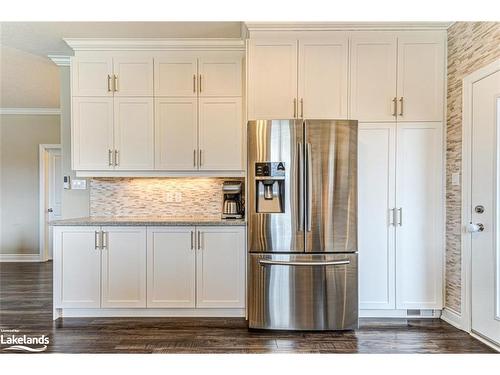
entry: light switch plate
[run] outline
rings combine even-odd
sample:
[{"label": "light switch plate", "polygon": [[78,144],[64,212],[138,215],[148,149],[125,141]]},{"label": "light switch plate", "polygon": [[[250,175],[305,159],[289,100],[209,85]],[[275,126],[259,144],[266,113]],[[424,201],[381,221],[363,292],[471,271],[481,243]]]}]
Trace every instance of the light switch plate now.
[{"label": "light switch plate", "polygon": [[458,173],[452,173],[452,177],[451,182],[452,186],[459,186],[460,184],[460,174]]},{"label": "light switch plate", "polygon": [[71,182],[71,189],[78,190],[85,190],[87,187],[87,181],[84,179],[72,179]]}]

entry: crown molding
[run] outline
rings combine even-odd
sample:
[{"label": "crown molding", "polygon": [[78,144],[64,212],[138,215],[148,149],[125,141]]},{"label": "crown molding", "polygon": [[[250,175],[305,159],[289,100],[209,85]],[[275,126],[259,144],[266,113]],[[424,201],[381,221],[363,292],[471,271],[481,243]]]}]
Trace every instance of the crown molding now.
[{"label": "crown molding", "polygon": [[61,108],[0,108],[0,115],[61,115]]},{"label": "crown molding", "polygon": [[61,66],[70,66],[70,60],[71,56],[61,55],[48,55],[48,58],[53,61],[56,65]]},{"label": "crown molding", "polygon": [[64,38],[63,40],[75,51],[97,51],[104,50],[108,51],[133,50],[164,50],[181,49],[204,50],[245,50],[245,44],[244,40],[237,38],[221,38],[199,39],[182,38],[178,39],[163,39],[159,38],[153,39],[141,39],[119,38],[104,39],[98,38]]},{"label": "crown molding", "polygon": [[345,30],[447,30],[454,22],[246,22],[245,25],[250,32],[259,31],[322,31]]}]

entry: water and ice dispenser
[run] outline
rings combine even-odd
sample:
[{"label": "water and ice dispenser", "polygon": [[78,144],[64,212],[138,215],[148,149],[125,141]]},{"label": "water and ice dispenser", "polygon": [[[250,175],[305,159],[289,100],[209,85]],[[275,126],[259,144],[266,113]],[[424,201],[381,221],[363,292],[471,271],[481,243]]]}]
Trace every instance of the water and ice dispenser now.
[{"label": "water and ice dispenser", "polygon": [[255,165],[256,201],[256,213],[285,213],[285,162],[257,162]]}]

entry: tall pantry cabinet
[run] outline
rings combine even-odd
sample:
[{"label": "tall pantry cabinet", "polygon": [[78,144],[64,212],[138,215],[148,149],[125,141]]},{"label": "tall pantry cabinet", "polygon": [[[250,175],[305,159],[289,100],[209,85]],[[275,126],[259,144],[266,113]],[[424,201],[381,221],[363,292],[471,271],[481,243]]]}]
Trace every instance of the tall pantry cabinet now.
[{"label": "tall pantry cabinet", "polygon": [[442,188],[445,57],[446,34],[445,30],[385,31],[372,30],[356,31],[270,31],[250,28],[250,37],[247,43],[248,61],[248,119],[304,118],[317,119],[326,118],[359,120],[358,165],[358,217],[360,304],[362,315],[383,316],[407,315],[407,310],[442,309],[443,197]]}]

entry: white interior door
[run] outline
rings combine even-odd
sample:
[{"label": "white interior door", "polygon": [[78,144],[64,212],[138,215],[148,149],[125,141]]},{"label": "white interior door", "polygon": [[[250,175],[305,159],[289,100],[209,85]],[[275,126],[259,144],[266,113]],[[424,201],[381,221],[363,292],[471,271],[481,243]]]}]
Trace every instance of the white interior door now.
[{"label": "white interior door", "polygon": [[147,307],[180,308],[194,308],[196,295],[195,282],[196,253],[194,247],[195,243],[195,227],[147,227]]},{"label": "white interior door", "polygon": [[60,149],[48,149],[48,161],[47,198],[47,211],[46,232],[46,237],[48,244],[47,259],[53,259],[53,227],[47,224],[49,221],[62,219],[62,188],[63,184],[62,171],[62,161],[61,150]]},{"label": "white interior door", "polygon": [[155,102],[155,169],[162,170],[198,170],[198,98],[157,98]]},{"label": "white interior door", "polygon": [[102,308],[125,307],[146,307],[146,227],[102,227],[103,237],[101,284],[102,288]]},{"label": "white interior door", "polygon": [[360,121],[373,122],[377,121],[386,122],[397,120],[393,101],[396,96],[396,83],[397,71],[396,67],[397,57],[397,39],[395,33],[375,32],[354,32],[351,41],[350,72],[351,76],[350,87],[350,118]]},{"label": "white interior door", "polygon": [[114,131],[115,169],[128,170],[152,170],[154,167],[154,132],[153,109],[153,98],[143,97],[127,98],[129,97],[114,97]]},{"label": "white interior door", "polygon": [[[472,288],[472,307],[471,314],[473,331],[500,345],[500,244],[499,240],[500,226],[500,187],[499,183],[500,153],[500,70],[472,84],[472,97],[472,150],[471,223],[481,223],[484,227],[484,231],[471,233],[471,254],[472,270],[471,274]],[[485,207],[483,213],[479,206]]]},{"label": "white interior door", "polygon": [[304,38],[299,40],[299,75],[298,84],[300,116],[305,118],[320,119],[347,119],[348,85],[348,38],[345,32],[337,32],[323,38]]},{"label": "white interior door", "polygon": [[395,201],[395,185],[396,123],[359,123],[358,139],[358,222],[359,266],[360,270],[359,277],[360,309],[395,309],[395,231],[394,215]]},{"label": "white interior door", "polygon": [[287,119],[297,117],[297,104],[296,100],[297,92],[297,39],[289,39],[269,40],[249,40],[248,93],[248,116],[249,120],[262,119]]},{"label": "white interior door", "polygon": [[243,170],[242,139],[242,105],[241,98],[237,97],[235,98],[230,97],[226,98],[199,98],[199,168],[205,170]]},{"label": "white interior door", "polygon": [[442,309],[442,279],[443,237],[442,208],[443,204],[442,181],[442,143],[443,123],[397,123],[396,191],[396,206],[397,210],[396,227],[396,309]]}]

